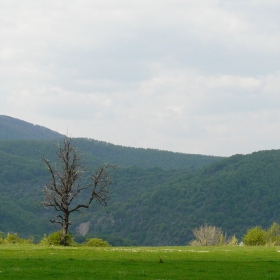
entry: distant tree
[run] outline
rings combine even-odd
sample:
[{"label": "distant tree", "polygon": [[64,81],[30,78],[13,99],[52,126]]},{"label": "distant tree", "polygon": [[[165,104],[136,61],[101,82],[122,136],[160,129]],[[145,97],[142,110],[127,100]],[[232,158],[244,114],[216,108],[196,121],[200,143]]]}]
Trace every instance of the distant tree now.
[{"label": "distant tree", "polygon": [[254,246],[265,245],[266,241],[266,231],[259,226],[256,226],[256,227],[249,229],[243,238],[243,241],[245,245]]},{"label": "distant tree", "polygon": [[196,246],[194,245],[203,246],[208,246],[221,245],[226,243],[226,237],[223,233],[222,229],[218,227],[212,226],[206,224],[201,226],[198,228],[193,229],[193,233],[196,238],[196,239],[190,242],[190,245]]},{"label": "distant tree", "polygon": [[[116,167],[112,165],[105,164],[90,175],[87,182],[82,181],[84,173],[86,169],[81,163],[81,159],[76,148],[71,145],[71,138],[65,137],[62,145],[58,145],[58,150],[57,154],[59,162],[58,166],[56,165],[52,166],[49,160],[43,157],[42,158],[43,162],[45,163],[51,176],[51,181],[44,188],[44,201],[40,204],[45,207],[52,207],[60,214],[49,220],[53,223],[61,224],[62,232],[60,244],[65,246],[68,231],[68,227],[71,223],[69,219],[70,214],[83,208],[89,208],[91,204],[94,200],[104,206],[106,206],[109,199],[109,187],[111,184],[111,179],[109,174],[110,170]],[[83,191],[88,191],[88,197],[85,203],[81,203],[78,197]]]},{"label": "distant tree", "polygon": [[88,238],[85,244],[85,246],[94,247],[108,247],[111,245],[108,242],[98,238]]}]

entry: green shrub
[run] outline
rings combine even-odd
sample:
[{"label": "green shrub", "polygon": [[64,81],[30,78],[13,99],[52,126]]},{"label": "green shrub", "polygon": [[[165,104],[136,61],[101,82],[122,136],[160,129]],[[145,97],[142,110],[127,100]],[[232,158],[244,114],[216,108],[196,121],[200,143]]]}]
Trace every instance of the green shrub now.
[{"label": "green shrub", "polygon": [[13,234],[8,233],[5,239],[2,238],[3,242],[3,243],[8,244],[32,244],[34,240],[33,236],[28,239],[20,238],[17,233],[13,233]]},{"label": "green shrub", "polygon": [[249,229],[243,238],[243,241],[245,245],[254,246],[265,245],[266,241],[266,231],[264,230],[259,226],[258,226],[251,229]]},{"label": "green shrub", "polygon": [[[62,232],[61,231],[57,231],[50,234],[48,236],[44,235],[44,236],[40,242],[39,244],[42,245],[50,245],[59,246],[61,241]],[[67,234],[66,237],[66,246],[74,245],[72,244],[74,243],[73,239],[70,234]]]},{"label": "green shrub", "polygon": [[85,246],[94,247],[107,247],[112,246],[106,241],[101,240],[103,239],[95,238],[91,238],[87,239],[87,240],[85,244]]}]

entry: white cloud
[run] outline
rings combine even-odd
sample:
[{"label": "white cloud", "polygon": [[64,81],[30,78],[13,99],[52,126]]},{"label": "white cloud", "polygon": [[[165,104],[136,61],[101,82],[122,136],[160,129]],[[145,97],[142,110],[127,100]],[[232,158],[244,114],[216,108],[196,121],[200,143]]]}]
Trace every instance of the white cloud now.
[{"label": "white cloud", "polygon": [[195,153],[226,155],[250,152],[256,149],[276,147],[276,142],[280,140],[277,127],[279,122],[280,56],[279,3],[275,0],[224,1],[220,0],[176,1],[88,1],[59,0],[55,2],[38,1],[0,0],[0,103],[0,112],[35,123],[41,124],[65,133],[67,125],[74,136],[85,136],[124,145],[149,147]]}]

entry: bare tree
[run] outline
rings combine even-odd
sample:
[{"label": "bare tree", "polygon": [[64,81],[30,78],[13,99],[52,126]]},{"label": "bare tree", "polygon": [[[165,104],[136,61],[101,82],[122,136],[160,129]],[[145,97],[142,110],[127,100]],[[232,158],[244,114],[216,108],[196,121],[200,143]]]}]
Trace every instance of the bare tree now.
[{"label": "bare tree", "polygon": [[[60,213],[55,218],[49,219],[53,223],[57,223],[61,225],[62,229],[61,245],[65,245],[66,240],[66,236],[68,232],[68,227],[71,223],[69,219],[70,214],[83,208],[89,208],[93,200],[106,207],[109,199],[109,186],[111,185],[110,170],[115,169],[114,165],[105,164],[99,169],[90,175],[87,183],[82,181],[84,173],[86,169],[81,163],[81,159],[76,148],[71,145],[71,138],[65,137],[64,140],[63,145],[58,145],[59,150],[58,150],[57,154],[59,161],[59,165],[52,166],[48,159],[42,157],[43,162],[45,163],[51,176],[51,181],[44,188],[44,201],[40,204],[46,208],[51,207]],[[88,190],[88,197],[86,203],[79,203],[78,197],[82,192]]]},{"label": "bare tree", "polygon": [[190,244],[193,245],[207,246],[222,245],[225,241],[226,243],[226,237],[223,233],[221,228],[213,226],[209,226],[206,224],[204,225],[194,229],[193,232],[196,238],[196,240],[191,241]]}]

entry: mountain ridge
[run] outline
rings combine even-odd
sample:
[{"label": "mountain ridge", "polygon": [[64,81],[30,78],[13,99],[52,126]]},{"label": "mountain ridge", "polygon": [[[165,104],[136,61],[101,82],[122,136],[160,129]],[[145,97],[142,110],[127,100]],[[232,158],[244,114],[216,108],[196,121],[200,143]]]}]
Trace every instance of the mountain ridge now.
[{"label": "mountain ridge", "polygon": [[20,139],[25,140],[38,139],[36,140],[58,139],[63,137],[63,135],[48,128],[39,125],[35,125],[25,121],[19,119],[4,115],[0,115],[0,139],[3,140],[13,140]]},{"label": "mountain ridge", "polygon": [[[195,169],[211,163],[224,157],[182,153],[148,148],[136,148],[117,145],[103,141],[87,138],[72,138],[73,144],[83,153],[90,154],[102,161],[109,162],[125,167],[133,166],[134,165],[147,168],[156,167],[161,167],[165,169],[174,169],[178,168],[182,169],[191,168]],[[32,147],[28,147],[28,142],[18,142],[18,145],[24,145],[29,152],[33,154],[35,149],[39,150],[38,143],[34,141],[49,140],[57,141],[65,136],[47,128],[29,123],[21,120],[6,116],[0,115],[0,140],[2,140],[0,149],[8,149],[11,154],[13,151],[20,153],[25,152],[16,148],[17,143],[11,141],[25,141],[23,140],[33,141],[34,146],[32,152]],[[9,142],[16,146],[12,149],[7,147]]]}]

